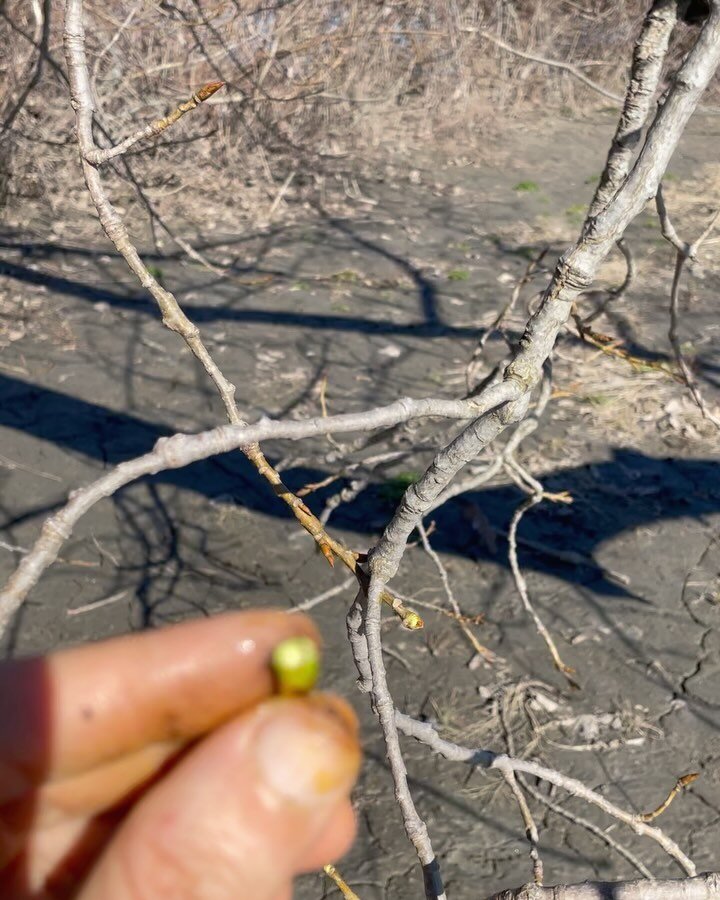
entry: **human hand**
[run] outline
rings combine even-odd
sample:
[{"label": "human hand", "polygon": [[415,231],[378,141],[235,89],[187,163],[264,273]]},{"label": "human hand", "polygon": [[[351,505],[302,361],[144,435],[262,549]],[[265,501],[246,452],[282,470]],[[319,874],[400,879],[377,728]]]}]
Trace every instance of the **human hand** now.
[{"label": "human hand", "polygon": [[296,634],[318,638],[309,619],[277,612],[250,612],[229,614],[68,650],[37,659],[0,663],[0,897],[13,900],[288,900],[294,875],[317,868],[344,853],[353,837],[354,821],[349,796],[360,762],[356,718],[341,699],[320,693],[302,698],[273,697],[274,681],[268,660],[277,643]]}]

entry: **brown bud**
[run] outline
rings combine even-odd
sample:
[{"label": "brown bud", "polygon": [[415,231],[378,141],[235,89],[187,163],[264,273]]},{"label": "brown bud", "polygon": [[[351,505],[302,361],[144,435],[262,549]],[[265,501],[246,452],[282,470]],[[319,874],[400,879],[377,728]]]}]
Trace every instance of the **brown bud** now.
[{"label": "brown bud", "polygon": [[321,540],[318,544],[320,550],[330,566],[334,568],[335,561],[333,552],[331,547],[329,543],[325,540]]},{"label": "brown bud", "polygon": [[197,91],[195,95],[200,103],[206,100],[223,87],[225,83],[221,81],[214,81],[206,84]]}]

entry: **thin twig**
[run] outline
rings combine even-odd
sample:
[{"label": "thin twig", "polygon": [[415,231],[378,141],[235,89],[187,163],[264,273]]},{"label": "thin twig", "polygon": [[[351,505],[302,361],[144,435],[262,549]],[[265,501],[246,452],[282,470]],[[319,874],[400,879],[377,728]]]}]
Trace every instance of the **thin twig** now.
[{"label": "thin twig", "polygon": [[50,37],[52,0],[43,0],[42,6],[38,3],[34,3],[33,7],[36,23],[35,36],[29,40],[37,52],[36,58],[31,54],[26,70],[21,74],[19,82],[22,86],[19,95],[14,101],[9,96],[0,110],[0,142],[4,139],[12,127],[15,120],[23,108],[28,98],[40,81],[46,59]]},{"label": "thin twig", "polygon": [[84,152],[84,157],[88,163],[96,166],[121,156],[137,143],[142,140],[156,137],[176,122],[187,113],[193,110],[223,87],[224,83],[220,81],[207,83],[191,95],[189,99],[179,104],[171,113],[140,128],[111,148],[91,148]]},{"label": "thin twig", "polygon": [[658,186],[655,196],[656,207],[660,224],[662,236],[675,248],[677,252],[688,256],[690,247],[687,243],[681,240],[674,227],[667,208],[664,197],[663,186],[661,182]]},{"label": "thin twig", "polygon": [[418,721],[396,710],[396,723],[402,733],[427,745],[435,752],[449,760],[491,770],[503,767],[515,773],[522,773],[557,786],[570,794],[595,806],[632,829],[635,833],[653,839],[690,876],[696,875],[696,867],[675,842],[657,827],[641,822],[636,815],[625,811],[578,780],[532,761],[512,757],[484,749],[474,749],[463,747],[442,738],[430,723]]},{"label": "thin twig", "polygon": [[430,543],[427,531],[423,523],[419,523],[418,530],[424,548],[430,557],[439,573],[447,599],[450,604],[461,629],[469,641],[475,652],[491,663],[495,660],[495,654],[479,642],[476,637],[463,619],[462,613],[449,581],[448,573],[441,559]]},{"label": "thin twig", "polygon": [[590,328],[585,326],[579,316],[575,313],[574,320],[580,337],[582,341],[595,347],[604,354],[626,362],[636,371],[652,370],[660,373],[679,383],[684,383],[682,376],[661,361],[639,357],[634,355],[629,351],[621,346],[621,341],[594,331]]},{"label": "thin twig", "polygon": [[360,898],[349,886],[344,880],[334,865],[328,864],[324,866],[323,870],[328,877],[333,881],[345,900],[360,900]]},{"label": "thin twig", "polygon": [[575,673],[574,669],[563,662],[552,637],[537,613],[530,599],[526,581],[518,563],[517,550],[517,532],[520,521],[526,512],[544,499],[545,495],[541,487],[520,504],[513,515],[508,532],[508,558],[515,583],[526,611],[531,617],[538,632],[545,642],[551,655],[555,666],[566,678],[573,687],[578,688],[577,684],[572,677]]},{"label": "thin twig", "polygon": [[543,864],[539,854],[539,838],[538,831],[525,797],[513,771],[505,766],[500,766],[499,770],[509,787],[518,804],[525,827],[526,836],[530,844],[530,856],[533,866],[533,879],[535,884],[543,885]]},{"label": "thin twig", "polygon": [[314,597],[307,599],[287,610],[288,615],[309,610],[327,600],[344,592],[356,581],[354,577],[350,575],[346,580]]},{"label": "thin twig", "polygon": [[710,410],[703,396],[696,378],[684,355],[678,334],[679,320],[680,287],[683,270],[687,260],[695,260],[703,243],[711,233],[720,214],[720,209],[715,211],[699,238],[692,245],[680,239],[674,227],[665,203],[662,185],[659,185],[656,194],[656,206],[663,236],[676,250],[675,265],[670,294],[670,318],[668,336],[678,367],[682,374],[685,384],[704,418],[720,430],[720,418]]},{"label": "thin twig", "polygon": [[524,51],[512,46],[488,30],[468,27],[459,30],[466,33],[474,33],[518,57],[550,67],[558,68],[567,72],[580,81],[592,90],[613,101],[622,102],[623,97],[613,93],[589,78],[574,65],[564,61],[552,59]]},{"label": "thin twig", "polygon": [[501,329],[503,323],[513,310],[523,288],[532,278],[537,271],[550,248],[545,246],[538,255],[529,262],[524,273],[515,285],[508,301],[488,328],[483,332],[471,357],[467,364],[465,372],[466,388],[468,395],[472,392],[474,375],[479,360],[482,356],[485,345],[490,337]]},{"label": "thin twig", "polygon": [[266,220],[269,224],[275,212],[289,189],[292,182],[297,173],[297,169],[293,169],[287,176],[279,189],[267,214]]},{"label": "thin twig", "polygon": [[616,303],[621,300],[632,285],[635,275],[635,267],[633,255],[627,242],[624,238],[617,241],[616,245],[623,255],[626,265],[626,274],[622,283],[618,286],[607,291],[605,297],[602,302],[598,304],[597,308],[582,319],[582,324],[585,328],[606,312],[611,303]]},{"label": "thin twig", "polygon": [[66,610],[66,615],[71,617],[95,610],[112,604],[124,598],[128,593],[130,589],[124,589],[120,591],[102,599],[88,603],[78,607],[70,608]]},{"label": "thin twig", "polygon": [[[254,425],[226,425],[194,435],[178,434],[157,440],[152,452],[122,463],[94,482],[72,493],[67,504],[46,520],[33,546],[10,577],[0,596],[0,635],[45,569],[55,561],[60,548],[80,518],[99,501],[140,477],[169,469],[174,469],[269,438],[284,438],[295,440],[335,432],[364,431],[388,427],[415,417],[428,415],[460,418],[476,415],[481,408],[478,398],[471,401],[423,400],[404,399],[389,405],[364,412],[304,420],[261,420]],[[399,613],[406,627],[421,627],[422,620],[386,590],[381,599]],[[505,383],[483,399],[483,403],[505,403],[516,394],[517,388],[510,383]],[[353,552],[351,561],[361,587],[366,588],[369,579]]]},{"label": "thin twig", "polygon": [[699,778],[699,773],[689,773],[678,778],[675,784],[668,794],[664,801],[655,809],[648,813],[642,814],[638,817],[643,822],[648,822],[652,821],[666,811],[676,796],[691,784]]},{"label": "thin twig", "polygon": [[533,798],[542,803],[555,813],[563,817],[570,822],[583,828],[603,842],[610,848],[628,861],[644,878],[653,879],[651,871],[620,841],[588,819],[555,803],[541,791],[537,789],[525,779],[522,786]]},{"label": "thin twig", "polygon": [[33,468],[15,460],[10,459],[0,454],[0,466],[12,470],[16,470],[23,471],[30,474],[36,475],[42,478],[61,483],[63,479],[57,475]]}]

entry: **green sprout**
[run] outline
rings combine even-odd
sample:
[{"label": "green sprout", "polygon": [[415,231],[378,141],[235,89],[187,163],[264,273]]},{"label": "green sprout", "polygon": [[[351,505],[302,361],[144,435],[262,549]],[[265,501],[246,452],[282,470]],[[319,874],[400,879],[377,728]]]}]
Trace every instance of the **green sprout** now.
[{"label": "green sprout", "polygon": [[312,690],[318,680],[320,669],[320,657],[317,645],[311,638],[304,636],[295,636],[282,641],[274,648],[271,658],[271,666],[276,678],[278,693],[285,695],[305,694]]},{"label": "green sprout", "polygon": [[538,184],[536,182],[529,180],[525,180],[517,183],[512,189],[517,192],[534,193],[539,192],[540,189]]},{"label": "green sprout", "polygon": [[147,270],[152,277],[162,286],[164,286],[164,273],[161,267],[151,264],[146,264]]},{"label": "green sprout", "polygon": [[565,211],[565,215],[569,220],[575,224],[579,224],[583,222],[586,214],[587,209],[585,205],[581,204],[577,204],[569,207]]}]

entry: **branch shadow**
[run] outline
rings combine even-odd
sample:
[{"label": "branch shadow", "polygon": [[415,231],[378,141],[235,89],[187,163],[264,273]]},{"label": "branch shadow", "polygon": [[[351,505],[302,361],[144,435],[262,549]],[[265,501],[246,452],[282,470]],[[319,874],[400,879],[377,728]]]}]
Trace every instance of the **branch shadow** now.
[{"label": "branch shadow", "polygon": [[[544,480],[549,490],[569,490],[577,500],[572,506],[548,505],[542,517],[529,518],[522,528],[526,537],[558,547],[571,547],[591,560],[599,547],[619,534],[652,523],[680,518],[696,518],[720,512],[720,461],[713,459],[656,458],[631,449],[614,448],[607,461],[559,469]],[[0,426],[20,432],[109,467],[150,450],[159,438],[170,435],[171,429],[131,414],[120,412],[0,373],[0,392],[6,401],[0,409]],[[273,500],[254,469],[237,450],[178,470],[163,472],[144,482],[168,485],[212,499],[221,497],[250,511],[281,520],[293,519],[283,503]],[[437,551],[506,566],[504,547],[491,548],[468,527],[465,503],[477,503],[497,534],[507,531],[510,515],[522,496],[512,484],[491,486],[452,500],[433,514],[439,525],[433,544]],[[332,515],[333,527],[361,536],[366,546],[372,539],[367,527],[381,512],[387,520],[396,502],[382,482],[373,483]],[[601,574],[599,569],[561,562],[533,548],[523,550],[524,565],[582,585],[592,583],[593,590],[607,596],[630,598],[639,603],[649,602]],[[331,471],[300,465],[283,470],[283,478],[292,490],[325,479]],[[312,494],[308,502],[317,509],[342,485],[342,480]],[[48,512],[47,507],[37,507],[16,516],[4,526],[10,528]]]}]

